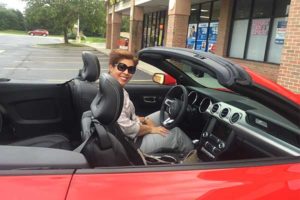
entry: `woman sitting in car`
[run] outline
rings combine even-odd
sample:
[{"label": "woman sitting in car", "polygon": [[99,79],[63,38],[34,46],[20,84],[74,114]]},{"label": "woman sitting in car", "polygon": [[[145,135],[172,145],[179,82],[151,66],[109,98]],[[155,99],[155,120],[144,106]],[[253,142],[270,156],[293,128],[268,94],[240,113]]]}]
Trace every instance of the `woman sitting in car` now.
[{"label": "woman sitting in car", "polygon": [[170,130],[168,130],[164,127],[160,125],[159,118],[159,111],[156,112],[146,117],[140,117],[135,114],[135,108],[131,100],[130,100],[128,92],[126,91],[124,87],[131,79],[136,71],[138,60],[133,54],[125,50],[115,50],[110,53],[109,62],[109,74],[115,78],[120,84],[123,88],[124,96],[124,102],[122,111],[120,116],[117,122],[125,135],[133,139],[135,143],[140,145],[139,148],[145,153],[154,153],[159,152],[165,149],[171,149],[175,152],[187,153],[193,149],[193,145],[190,139],[180,128],[176,127]]}]

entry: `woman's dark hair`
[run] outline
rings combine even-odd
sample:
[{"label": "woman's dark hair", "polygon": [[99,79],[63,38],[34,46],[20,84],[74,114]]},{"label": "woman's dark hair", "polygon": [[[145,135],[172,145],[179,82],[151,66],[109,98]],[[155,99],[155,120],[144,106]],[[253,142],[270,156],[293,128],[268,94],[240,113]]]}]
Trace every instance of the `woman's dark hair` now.
[{"label": "woman's dark hair", "polygon": [[128,59],[133,60],[134,64],[135,67],[138,63],[138,60],[136,56],[130,52],[126,50],[121,50],[117,49],[119,50],[112,50],[109,56],[109,64],[111,64],[113,66],[119,62],[120,60],[124,59]]}]

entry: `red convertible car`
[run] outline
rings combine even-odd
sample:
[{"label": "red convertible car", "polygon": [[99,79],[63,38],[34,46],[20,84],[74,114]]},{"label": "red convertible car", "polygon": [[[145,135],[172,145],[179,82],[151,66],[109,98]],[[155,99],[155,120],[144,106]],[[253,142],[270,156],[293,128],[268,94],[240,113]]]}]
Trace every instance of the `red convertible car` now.
[{"label": "red convertible car", "polygon": [[193,140],[194,148],[191,154],[185,155],[168,150],[152,155],[145,155],[122,133],[116,123],[123,105],[123,93],[117,82],[109,74],[101,73],[99,83],[95,83],[100,73],[100,66],[96,56],[87,52],[83,53],[84,66],[78,77],[63,84],[21,82],[16,80],[0,79],[0,191],[2,199],[33,199],[53,200],[64,199],[69,200],[90,199],[250,199],[279,199],[300,200],[300,100],[299,96],[270,81],[259,76],[245,68],[213,54],[178,48],[163,48],[155,47],[141,50],[138,54],[140,60],[157,67],[165,73],[153,74],[153,81],[158,84],[129,84],[125,87],[136,107],[137,114],[146,115],[157,110],[167,113],[167,118],[161,117],[161,123],[168,128],[179,126]]}]

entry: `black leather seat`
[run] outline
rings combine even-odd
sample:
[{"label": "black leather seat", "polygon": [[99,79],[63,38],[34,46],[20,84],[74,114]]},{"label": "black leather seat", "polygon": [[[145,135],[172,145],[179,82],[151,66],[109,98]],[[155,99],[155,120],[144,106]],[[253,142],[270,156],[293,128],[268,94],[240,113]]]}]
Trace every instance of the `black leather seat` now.
[{"label": "black leather seat", "polygon": [[[70,87],[72,94],[72,98],[76,115],[76,122],[79,130],[80,127],[81,116],[83,112],[89,110],[92,101],[96,95],[98,91],[98,84],[94,82],[99,78],[100,70],[100,64],[98,59],[96,55],[95,55],[90,52],[83,52],[82,55],[83,63],[83,67],[80,71],[78,76],[70,81],[68,83]],[[62,149],[67,149],[71,150],[73,148],[69,139],[62,133],[54,133],[48,135],[40,136],[15,142],[8,144],[15,146],[25,146],[44,147]]]},{"label": "black leather seat", "polygon": [[118,119],[123,107],[123,91],[120,85],[111,75],[107,74],[101,74],[100,79],[99,87],[99,91],[96,96],[91,105],[91,111],[85,112],[82,118],[82,140],[87,142],[81,152],[85,155],[91,167],[108,166],[124,166],[132,164],[129,159],[123,146],[115,136],[108,130],[108,126],[114,124]]},{"label": "black leather seat", "polygon": [[76,122],[79,126],[80,125],[81,119],[83,112],[90,110],[90,106],[98,91],[98,83],[95,82],[99,79],[100,71],[100,64],[97,56],[90,52],[85,51],[82,53],[83,67],[79,72],[78,76],[72,80],[68,83],[70,87],[71,91],[73,104],[76,117]]},{"label": "black leather seat", "polygon": [[84,113],[82,117],[82,140],[86,142],[84,145],[82,152],[92,167],[105,166],[117,166],[140,165],[153,165],[162,164],[179,163],[180,158],[177,154],[171,153],[160,153],[153,155],[146,155],[137,147],[133,141],[122,132],[117,122],[123,107],[123,90],[118,82],[108,74],[101,74],[100,79],[100,85],[99,92],[91,104],[91,110]]},{"label": "black leather seat", "polygon": [[33,138],[22,140],[15,142],[9,144],[9,145],[14,146],[25,146],[40,147],[55,148],[60,149],[64,149],[71,150],[72,148],[72,146],[68,138],[62,134],[58,133],[57,134],[53,134],[35,137]]}]

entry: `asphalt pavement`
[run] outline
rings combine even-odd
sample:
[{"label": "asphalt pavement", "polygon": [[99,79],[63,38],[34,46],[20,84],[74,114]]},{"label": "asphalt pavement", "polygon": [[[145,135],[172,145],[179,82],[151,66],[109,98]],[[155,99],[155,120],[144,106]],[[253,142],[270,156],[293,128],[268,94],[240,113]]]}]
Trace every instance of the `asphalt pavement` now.
[{"label": "asphalt pavement", "polygon": [[[83,65],[82,59],[81,57],[82,51],[90,51],[98,56],[101,66],[101,72],[108,72],[108,56],[109,50],[105,49],[105,44],[92,44],[82,47],[63,47],[58,44],[63,42],[60,38],[36,36],[0,34],[0,77],[15,79],[19,79],[35,81],[61,83],[69,80],[77,76],[79,69],[81,69]],[[146,67],[139,67],[131,82],[148,83],[152,83],[151,71]]]}]

